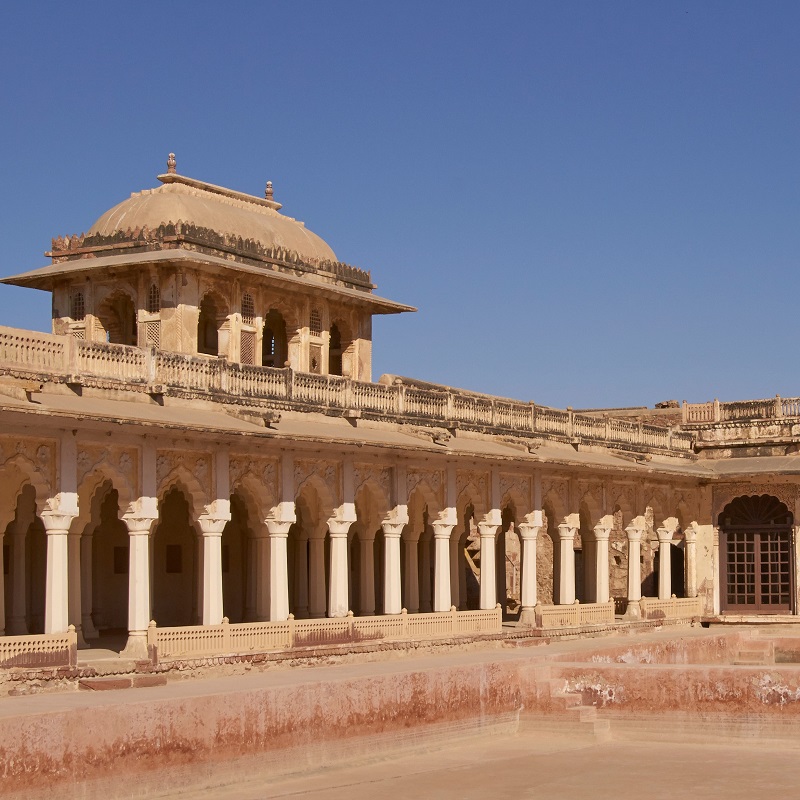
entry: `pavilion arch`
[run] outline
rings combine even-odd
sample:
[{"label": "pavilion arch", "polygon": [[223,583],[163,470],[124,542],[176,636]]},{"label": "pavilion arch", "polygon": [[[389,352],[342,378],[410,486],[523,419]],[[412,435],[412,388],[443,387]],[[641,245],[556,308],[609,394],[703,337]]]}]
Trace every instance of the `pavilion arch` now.
[{"label": "pavilion arch", "polygon": [[288,344],[289,340],[287,324],[283,315],[276,308],[271,308],[263,317],[262,335],[261,365],[276,368],[283,368],[288,360]]},{"label": "pavilion arch", "polygon": [[249,516],[251,524],[261,526],[268,517],[270,512],[277,504],[277,499],[274,494],[264,482],[251,472],[248,472],[231,484],[231,494],[239,493],[245,501],[250,512]]},{"label": "pavilion arch", "polygon": [[[457,509],[461,512],[468,506],[472,506],[473,511],[476,522],[482,521],[488,512],[488,504],[482,492],[470,480],[463,488],[459,494],[457,500]],[[459,513],[459,519],[463,514]]]},{"label": "pavilion arch", "polygon": [[620,529],[624,529],[637,514],[637,510],[633,506],[630,493],[621,488],[609,493],[609,500],[608,507],[611,513],[615,515],[615,520],[619,525]]},{"label": "pavilion arch", "polygon": [[311,474],[296,488],[296,503],[301,500],[305,502],[308,509],[311,513],[314,524],[321,526],[333,513],[338,504],[328,484],[317,474]]},{"label": "pavilion arch", "polygon": [[162,480],[157,488],[157,496],[161,501],[169,491],[176,489],[183,493],[187,499],[193,520],[196,520],[205,513],[210,500],[196,477],[184,465],[178,465],[166,476]]},{"label": "pavilion arch", "polygon": [[109,343],[137,346],[138,341],[138,319],[136,307],[136,296],[134,292],[121,288],[117,288],[97,304],[96,320],[105,333],[105,337]]},{"label": "pavilion arch", "polygon": [[76,523],[79,530],[91,520],[91,503],[96,493],[104,484],[109,483],[118,494],[118,502],[121,516],[134,511],[135,494],[129,480],[124,474],[111,464],[103,463],[92,470],[84,477],[78,487],[78,501],[79,515]]},{"label": "pavilion arch", "polygon": [[228,351],[227,333],[229,328],[229,303],[216,289],[208,289],[203,294],[198,307],[199,309],[197,331],[197,353],[215,356],[220,355],[227,355]]},{"label": "pavilion arch", "polygon": [[361,614],[373,615],[381,605],[383,594],[383,580],[382,567],[384,555],[383,531],[380,523],[387,518],[390,508],[390,500],[385,489],[374,478],[369,477],[357,488],[355,496],[355,504],[357,519],[350,528],[349,537],[349,585],[351,608]]},{"label": "pavilion arch", "polygon": [[0,521],[0,525],[6,517],[13,517],[19,497],[26,485],[31,485],[35,494],[35,505],[37,514],[46,509],[48,501],[52,496],[51,488],[33,462],[24,455],[17,453],[0,466],[0,513],[4,514]]},{"label": "pavilion arch", "polygon": [[352,377],[355,353],[355,341],[350,324],[341,317],[336,317],[331,323],[329,334],[329,374],[347,377]]},{"label": "pavilion arch", "polygon": [[568,521],[567,508],[558,491],[551,488],[543,497],[542,508],[545,519],[547,536],[540,536],[537,546],[537,593],[543,603],[556,603],[559,595],[559,565],[560,552],[559,525]]},{"label": "pavilion arch", "polygon": [[256,594],[259,577],[263,580],[267,579],[266,575],[258,576],[258,560],[256,552],[256,536],[264,526],[264,522],[252,493],[240,483],[230,496],[230,506],[231,518],[224,527],[221,540],[222,581],[223,585],[223,614],[233,623],[259,619]]}]

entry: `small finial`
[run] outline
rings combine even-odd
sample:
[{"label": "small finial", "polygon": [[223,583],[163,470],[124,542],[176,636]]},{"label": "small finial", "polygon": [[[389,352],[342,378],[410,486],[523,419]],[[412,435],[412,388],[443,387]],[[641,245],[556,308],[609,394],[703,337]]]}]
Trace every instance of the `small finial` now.
[{"label": "small finial", "polygon": [[174,153],[169,153],[167,164],[168,168],[168,174],[176,174],[176,161]]},{"label": "small finial", "polygon": [[266,185],[265,196],[266,200],[273,200],[273,185],[271,181],[267,181]]}]

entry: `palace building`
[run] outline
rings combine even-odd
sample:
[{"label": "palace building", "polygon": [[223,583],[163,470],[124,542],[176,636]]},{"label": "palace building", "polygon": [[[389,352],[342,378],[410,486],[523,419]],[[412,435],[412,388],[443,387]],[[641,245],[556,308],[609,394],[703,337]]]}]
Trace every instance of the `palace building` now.
[{"label": "palace building", "polygon": [[127,631],[123,654],[144,659],[160,629],[215,630],[223,623],[244,635],[292,620],[324,632],[344,623],[378,633],[402,617],[405,627],[447,619],[479,631],[503,617],[522,626],[564,627],[673,616],[728,619],[754,615],[798,613],[796,520],[800,511],[800,398],[673,405],[651,409],[562,410],[383,374],[375,383],[371,367],[372,315],[411,312],[413,308],[377,295],[369,272],[340,262],[328,243],[282,211],[270,184],[260,198],[181,176],[172,155],[158,187],[137,192],[105,213],[84,234],[54,239],[48,265],[2,281],[52,293],[52,334],[0,327],[0,527],[4,568],[0,573],[0,631],[18,650],[69,630],[80,646]]}]

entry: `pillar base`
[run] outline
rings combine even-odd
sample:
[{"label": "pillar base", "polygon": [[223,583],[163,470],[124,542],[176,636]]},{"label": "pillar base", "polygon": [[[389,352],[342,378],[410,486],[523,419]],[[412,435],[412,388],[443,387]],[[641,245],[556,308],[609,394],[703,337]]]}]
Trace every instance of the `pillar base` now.
[{"label": "pillar base", "polygon": [[96,629],[90,615],[83,615],[81,622],[81,629],[83,633],[83,636],[86,640],[99,638],[99,633]]},{"label": "pillar base", "polygon": [[625,612],[622,619],[630,621],[641,619],[641,612],[639,604],[639,601],[629,601]]},{"label": "pillar base", "polygon": [[120,652],[120,657],[127,658],[138,660],[149,660],[149,655],[147,641],[147,631],[134,631],[129,633],[128,639],[124,649]]},{"label": "pillar base", "polygon": [[536,616],[534,607],[523,607],[520,612],[519,623],[529,627],[536,627]]}]

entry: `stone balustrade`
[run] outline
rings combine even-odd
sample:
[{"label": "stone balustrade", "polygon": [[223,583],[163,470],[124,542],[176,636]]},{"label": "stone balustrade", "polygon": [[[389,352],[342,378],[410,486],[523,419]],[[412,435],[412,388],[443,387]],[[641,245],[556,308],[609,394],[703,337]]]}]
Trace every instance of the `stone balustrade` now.
[{"label": "stone balustrade", "polygon": [[605,603],[581,603],[577,601],[568,605],[547,605],[537,604],[534,608],[535,618],[537,627],[547,629],[578,627],[586,625],[613,624],[615,620],[615,601],[612,599]]},{"label": "stone balustrade", "polygon": [[678,598],[674,594],[668,599],[661,600],[657,598],[646,597],[640,598],[639,605],[642,620],[657,620],[661,619],[670,620],[694,619],[702,617],[702,603],[700,597]]},{"label": "stone balustrade", "polygon": [[0,668],[36,668],[59,667],[75,667],[77,663],[77,634],[74,626],[70,625],[68,630],[63,633],[36,635],[0,636]]},{"label": "stone balustrade", "polygon": [[444,387],[426,388],[395,381],[392,385],[359,382],[336,376],[296,372],[292,370],[243,365],[220,358],[164,352],[154,349],[85,341],[74,338],[0,327],[0,372],[47,381],[126,388],[156,394],[177,394],[254,406],[323,410],[329,413],[357,412],[361,414],[409,419],[425,425],[449,428],[461,427],[489,431],[500,431],[528,437],[553,438],[573,442],[584,441],[631,449],[644,448],[687,457],[693,453],[694,437],[689,433],[627,420],[575,413],[572,409],[556,409]]},{"label": "stone balustrade", "polygon": [[800,416],[800,398],[783,398],[777,395],[773,398],[754,400],[727,402],[711,401],[704,403],[688,403],[684,401],[682,408],[682,424],[702,425],[743,420],[773,420]]},{"label": "stone balustrade", "polygon": [[286,650],[294,648],[374,641],[399,640],[421,640],[485,634],[499,634],[502,629],[502,609],[499,604],[492,610],[458,611],[453,607],[449,612],[409,614],[404,609],[400,614],[356,617],[350,611],[346,617],[313,619],[295,619],[291,614],[287,621],[231,624],[225,618],[220,625],[174,627],[159,627],[151,621],[148,631],[148,646],[152,656],[159,660],[182,658],[182,659]]}]

